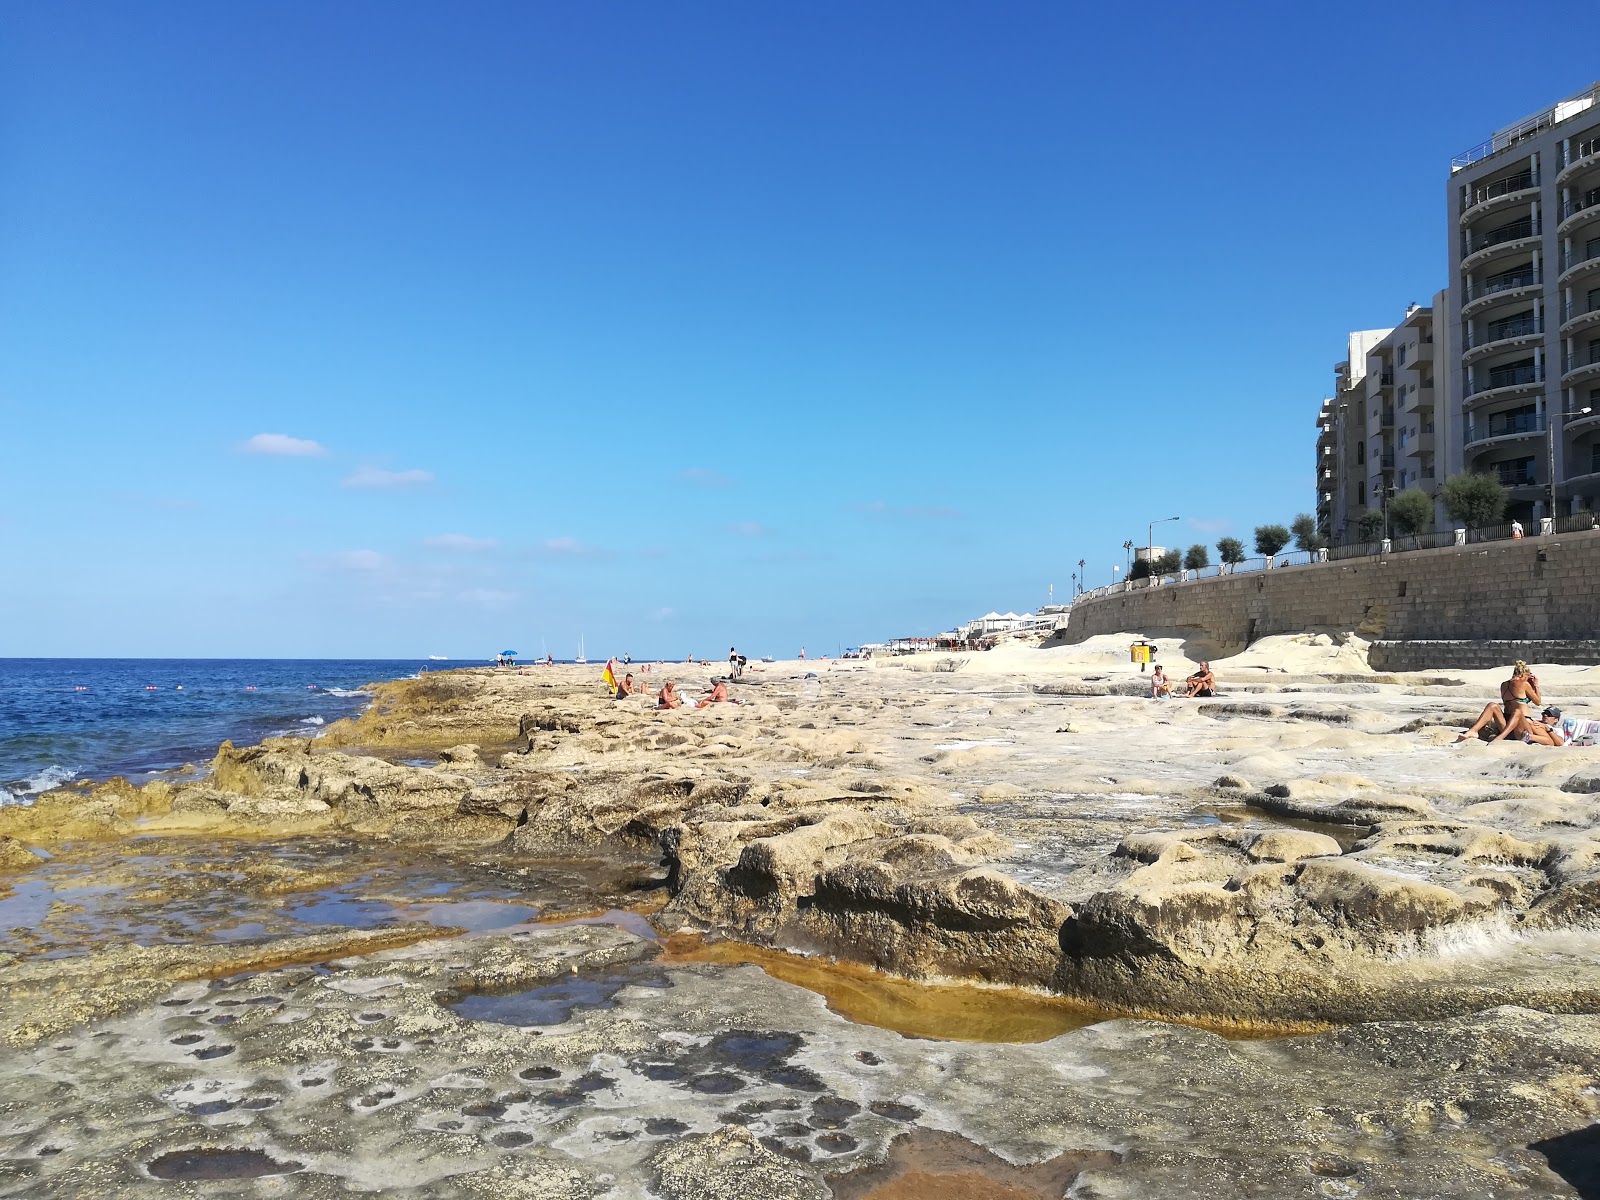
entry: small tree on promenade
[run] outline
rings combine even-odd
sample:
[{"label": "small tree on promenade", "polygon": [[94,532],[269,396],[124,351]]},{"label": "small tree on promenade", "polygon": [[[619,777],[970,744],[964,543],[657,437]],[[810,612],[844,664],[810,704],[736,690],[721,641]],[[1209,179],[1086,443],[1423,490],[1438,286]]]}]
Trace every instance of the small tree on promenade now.
[{"label": "small tree on promenade", "polygon": [[1374,509],[1363,512],[1357,522],[1357,530],[1358,538],[1364,542],[1379,541],[1384,535],[1385,522],[1383,511]]},{"label": "small tree on promenade", "polygon": [[1446,512],[1451,521],[1473,530],[1498,522],[1504,515],[1509,499],[1506,488],[1492,475],[1464,472],[1446,479],[1441,490]]},{"label": "small tree on promenade", "polygon": [[1297,549],[1310,553],[1319,550],[1325,544],[1317,528],[1315,518],[1309,514],[1301,513],[1296,516],[1290,526]]},{"label": "small tree on promenade", "polygon": [[1223,537],[1215,544],[1219,554],[1219,561],[1230,570],[1235,566],[1245,560],[1244,546],[1239,539],[1232,537]]},{"label": "small tree on promenade", "polygon": [[1418,534],[1432,525],[1434,518],[1434,501],[1428,494],[1419,488],[1412,487],[1402,491],[1390,501],[1389,512],[1391,523],[1396,533],[1411,537],[1414,543]]},{"label": "small tree on promenade", "polygon": [[1280,524],[1271,524],[1256,527],[1254,533],[1254,545],[1257,552],[1270,560],[1274,558],[1290,540],[1291,535],[1289,529]]},{"label": "small tree on promenade", "polygon": [[1190,546],[1184,556],[1183,567],[1188,570],[1200,570],[1209,566],[1209,555],[1208,548],[1203,544],[1195,544]]}]

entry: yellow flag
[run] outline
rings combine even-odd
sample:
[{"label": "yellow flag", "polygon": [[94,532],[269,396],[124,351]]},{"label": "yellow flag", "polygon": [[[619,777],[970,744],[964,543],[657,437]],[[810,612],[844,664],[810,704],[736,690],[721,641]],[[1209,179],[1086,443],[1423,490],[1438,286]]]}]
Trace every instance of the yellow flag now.
[{"label": "yellow flag", "polygon": [[603,673],[603,680],[610,689],[614,691],[618,688],[618,683],[608,661]]}]

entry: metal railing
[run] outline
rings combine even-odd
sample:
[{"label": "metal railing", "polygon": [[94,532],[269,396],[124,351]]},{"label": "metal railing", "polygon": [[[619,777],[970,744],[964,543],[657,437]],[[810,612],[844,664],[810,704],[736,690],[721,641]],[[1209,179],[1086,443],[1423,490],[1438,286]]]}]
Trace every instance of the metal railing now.
[{"label": "metal railing", "polygon": [[1600,99],[1600,83],[1596,83],[1517,123],[1497,131],[1488,139],[1453,157],[1451,165],[1452,174],[1530,138],[1543,129],[1557,122],[1558,113],[1568,117],[1581,109],[1574,108],[1575,102]]},{"label": "metal railing", "polygon": [[1581,249],[1574,249],[1565,253],[1562,260],[1562,270],[1566,271],[1576,265],[1593,259],[1600,258],[1600,244],[1590,244]]},{"label": "metal railing", "polygon": [[1380,418],[1380,423],[1381,427],[1392,427],[1395,423],[1395,410],[1391,407],[1387,407],[1382,410]]},{"label": "metal railing", "polygon": [[1380,471],[1392,471],[1395,466],[1395,453],[1386,453],[1381,455],[1379,463],[1379,467]]},{"label": "metal railing", "polygon": [[1562,357],[1562,372],[1566,373],[1577,368],[1600,363],[1600,346],[1591,345],[1590,347],[1570,353],[1564,353]]},{"label": "metal railing", "polygon": [[1561,219],[1563,220],[1577,213],[1600,205],[1600,191],[1588,193],[1584,196],[1566,201],[1561,205]]},{"label": "metal railing", "polygon": [[[1279,554],[1271,559],[1257,556],[1235,564],[1186,570],[1117,583],[1088,590],[1079,594],[1077,601],[1090,600],[1110,595],[1186,584],[1222,576],[1254,574],[1268,570],[1307,565],[1322,561],[1321,552],[1296,550]],[[1381,540],[1350,540],[1326,548],[1326,561],[1330,562],[1447,547],[1457,544],[1454,529],[1411,534],[1393,533],[1387,553]],[[1556,535],[1600,529],[1600,517],[1587,509],[1578,513],[1556,518],[1552,526]],[[1516,532],[1510,523],[1465,530],[1465,543],[1473,545],[1512,538]],[[1539,525],[1535,522],[1522,528],[1522,537],[1539,537]]]},{"label": "metal railing", "polygon": [[1542,283],[1542,269],[1527,267],[1487,277],[1480,283],[1474,284],[1470,279],[1467,281],[1466,298],[1468,302],[1476,299],[1510,290]]},{"label": "metal railing", "polygon": [[1538,317],[1527,316],[1507,319],[1491,323],[1485,327],[1481,334],[1475,334],[1469,329],[1466,341],[1466,349],[1473,349],[1496,342],[1543,332],[1543,325]]},{"label": "metal railing", "polygon": [[1466,256],[1499,244],[1524,239],[1538,235],[1541,231],[1541,223],[1530,217],[1504,225],[1475,236],[1464,233],[1462,240],[1463,245],[1462,254]]},{"label": "metal railing", "polygon": [[1581,301],[1575,300],[1563,304],[1560,319],[1563,324],[1577,317],[1593,312],[1600,312],[1600,304],[1590,304],[1585,300]]},{"label": "metal railing", "polygon": [[1538,186],[1538,175],[1530,169],[1491,184],[1479,186],[1470,191],[1463,207],[1466,209],[1499,197]]},{"label": "metal railing", "polygon": [[1394,382],[1394,374],[1393,367],[1382,371],[1379,376],[1378,381],[1380,387],[1385,387],[1392,386]]},{"label": "metal railing", "polygon": [[1471,385],[1472,390],[1467,393],[1467,400],[1503,388],[1528,385],[1542,382],[1544,376],[1542,367],[1538,365],[1522,365],[1517,367],[1500,368],[1490,371],[1487,382],[1481,382]]},{"label": "metal railing", "polygon": [[1600,136],[1573,143],[1562,153],[1558,155],[1559,161],[1559,167],[1563,169],[1585,158],[1600,154]]},{"label": "metal railing", "polygon": [[1503,415],[1497,419],[1494,415],[1482,422],[1467,424],[1463,431],[1463,444],[1467,445],[1494,438],[1542,432],[1547,428],[1543,413]]}]

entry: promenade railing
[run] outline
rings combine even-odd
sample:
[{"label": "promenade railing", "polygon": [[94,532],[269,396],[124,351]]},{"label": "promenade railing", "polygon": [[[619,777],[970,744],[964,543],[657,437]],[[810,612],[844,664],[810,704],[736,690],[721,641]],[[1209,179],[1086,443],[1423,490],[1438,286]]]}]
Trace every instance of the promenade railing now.
[{"label": "promenade railing", "polygon": [[[1185,570],[1123,581],[1081,592],[1077,601],[1182,584],[1231,575],[1243,575],[1289,567],[1370,557],[1401,555],[1415,551],[1442,548],[1458,544],[1455,529],[1394,536],[1387,551],[1379,540],[1347,542],[1321,551],[1285,551],[1269,559],[1264,556],[1248,558],[1240,563]],[[1600,513],[1585,511],[1556,518],[1553,523],[1553,536],[1600,528]],[[1472,546],[1515,538],[1516,530],[1511,522],[1465,531],[1465,545]],[[1540,537],[1538,522],[1522,527],[1522,537],[1529,539]]]}]

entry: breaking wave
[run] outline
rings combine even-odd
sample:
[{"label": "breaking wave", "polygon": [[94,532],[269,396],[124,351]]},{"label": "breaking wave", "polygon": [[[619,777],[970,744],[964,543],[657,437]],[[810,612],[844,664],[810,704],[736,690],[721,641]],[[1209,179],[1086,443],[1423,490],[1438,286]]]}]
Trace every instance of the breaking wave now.
[{"label": "breaking wave", "polygon": [[76,777],[77,771],[58,765],[50,765],[23,779],[0,785],[0,806],[11,804],[30,805],[34,796],[58,787]]}]

